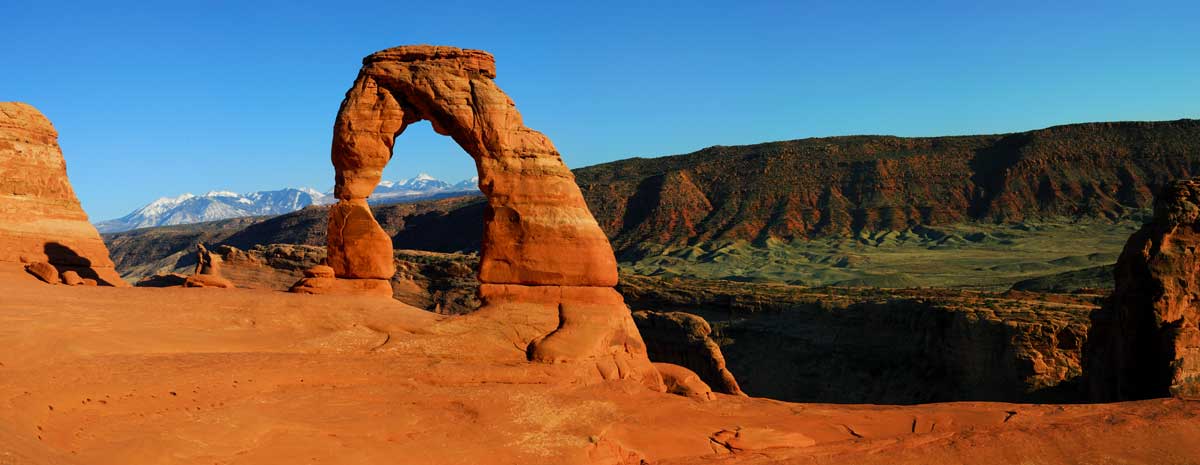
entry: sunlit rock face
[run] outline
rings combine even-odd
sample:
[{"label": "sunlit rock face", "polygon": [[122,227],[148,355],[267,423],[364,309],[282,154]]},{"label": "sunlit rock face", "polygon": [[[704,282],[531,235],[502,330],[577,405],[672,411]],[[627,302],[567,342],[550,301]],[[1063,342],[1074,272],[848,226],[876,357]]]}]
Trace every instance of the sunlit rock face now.
[{"label": "sunlit rock face", "polygon": [[100,285],[127,286],[116,273],[108,252],[97,231],[89,222],[68,180],[64,159],[57,141],[57,133],[48,119],[31,105],[15,102],[0,102],[0,262],[29,263],[43,262],[53,265],[59,272],[72,271],[83,279],[95,280]]},{"label": "sunlit rock face", "polygon": [[1115,272],[1116,287],[1110,302],[1093,316],[1093,327],[1089,337],[1086,363],[1090,394],[1095,400],[1108,401],[1172,396],[1185,397],[1200,397],[1200,251],[1200,179],[1193,178],[1169,183],[1156,198],[1154,218],[1129,239],[1118,261]]},{"label": "sunlit rock face", "polygon": [[616,261],[609,241],[593,217],[571,173],[547,136],[526,127],[512,100],[493,81],[496,71],[493,57],[484,51],[420,45],[391,48],[369,55],[337,114],[331,150],[337,202],[330,210],[327,260],[338,281],[384,282],[396,273],[391,251],[391,239],[373,217],[366,201],[380,182],[383,170],[393,155],[393,143],[409,124],[428,119],[436,132],[453,138],[476,162],[480,189],[486,197],[479,275],[482,310],[532,324],[537,330],[513,342],[526,345],[529,360],[550,363],[595,363],[591,376],[600,379],[636,379],[655,389],[663,389],[661,377],[649,361],[643,341],[621,296],[613,288],[617,282]]}]

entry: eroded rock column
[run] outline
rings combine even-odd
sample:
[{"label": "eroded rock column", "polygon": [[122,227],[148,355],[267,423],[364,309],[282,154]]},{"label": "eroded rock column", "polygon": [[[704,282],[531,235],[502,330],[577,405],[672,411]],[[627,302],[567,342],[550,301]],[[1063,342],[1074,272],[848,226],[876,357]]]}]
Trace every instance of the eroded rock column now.
[{"label": "eroded rock column", "polygon": [[1173,396],[1184,397],[1200,397],[1200,178],[1169,183],[1155,199],[1154,219],[1130,237],[1116,265],[1114,294],[1102,309],[1094,312],[1084,355],[1085,377],[1092,400],[1111,401]]},{"label": "eroded rock column", "polygon": [[531,322],[547,315],[558,324],[526,342],[528,359],[546,362],[595,362],[592,372],[604,378],[639,379],[658,389],[662,381],[646,357],[644,344],[620,295],[613,288],[617,281],[616,261],[609,242],[588,209],[573,176],[548,138],[525,126],[512,100],[493,83],[496,75],[494,57],[482,51],[433,46],[404,46],[381,51],[364,58],[364,65],[341,106],[335,124],[331,153],[336,172],[335,196],[340,200],[331,210],[328,240],[329,263],[338,280],[383,280],[395,274],[390,239],[374,220],[366,201],[381,179],[382,171],[391,158],[394,140],[411,123],[428,119],[437,133],[451,137],[475,160],[481,190],[487,198],[479,274],[484,313],[498,313]]}]

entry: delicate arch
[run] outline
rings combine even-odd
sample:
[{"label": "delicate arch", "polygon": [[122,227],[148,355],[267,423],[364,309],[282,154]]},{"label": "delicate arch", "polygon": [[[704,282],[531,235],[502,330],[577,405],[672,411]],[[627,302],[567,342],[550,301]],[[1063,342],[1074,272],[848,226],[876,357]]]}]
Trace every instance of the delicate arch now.
[{"label": "delicate arch", "polygon": [[480,283],[505,284],[612,287],[617,281],[616,264],[610,244],[592,216],[572,175],[547,137],[525,126],[512,100],[495,85],[495,61],[487,52],[435,46],[403,46],[380,51],[365,58],[363,67],[338,111],[331,150],[336,173],[335,196],[340,200],[331,210],[329,236],[329,262],[338,277],[388,279],[394,274],[390,240],[373,218],[365,201],[381,180],[382,171],[393,155],[393,143],[409,124],[428,119],[436,132],[452,137],[476,162],[480,189],[487,198],[481,256]]}]

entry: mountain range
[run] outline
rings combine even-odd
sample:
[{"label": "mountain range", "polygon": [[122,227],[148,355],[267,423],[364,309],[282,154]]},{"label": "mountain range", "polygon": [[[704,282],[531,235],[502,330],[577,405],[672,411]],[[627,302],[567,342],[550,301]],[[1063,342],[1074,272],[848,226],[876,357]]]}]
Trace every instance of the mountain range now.
[{"label": "mountain range", "polygon": [[[97,222],[95,226],[102,233],[118,232],[149,227],[188,224],[243,217],[280,215],[298,210],[311,205],[326,205],[335,201],[330,192],[323,193],[311,188],[285,188],[279,190],[254,192],[243,194],[226,191],[211,191],[203,195],[187,193],[174,197],[162,197],[119,218]],[[477,177],[452,184],[437,179],[423,172],[414,177],[398,181],[382,181],[368,201],[373,204],[393,203],[431,199],[477,191]]]},{"label": "mountain range", "polygon": [[[852,136],[802,139],[741,146],[714,146],[685,155],[627,159],[573,170],[590,209],[628,271],[651,275],[685,274],[721,278],[726,276],[808,283],[864,284],[891,287],[954,282],[993,286],[1002,279],[1011,281],[1111,264],[1123,242],[1150,209],[1154,193],[1171,180],[1200,175],[1200,120],[1071,124],[1012,134],[934,137]],[[309,208],[279,216],[103,235],[119,269],[128,270],[192,247],[198,241],[244,248],[273,243],[323,245],[328,213],[322,208]],[[377,207],[373,213],[398,248],[453,252],[479,249],[485,203],[481,195]],[[930,270],[928,281],[916,281],[924,266]]]}]

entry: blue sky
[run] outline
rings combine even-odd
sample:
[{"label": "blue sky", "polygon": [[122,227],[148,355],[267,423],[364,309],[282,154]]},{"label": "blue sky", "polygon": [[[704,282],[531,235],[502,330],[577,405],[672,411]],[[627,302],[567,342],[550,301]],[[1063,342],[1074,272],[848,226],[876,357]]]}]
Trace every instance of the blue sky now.
[{"label": "blue sky", "polygon": [[[847,134],[945,135],[1019,131],[1066,123],[1107,120],[1158,120],[1200,116],[1200,1],[1133,2],[758,2],[754,1],[608,2],[359,2],[353,11],[338,6],[347,2],[58,2],[7,0],[0,5],[5,40],[0,41],[0,99],[30,102],[49,116],[59,130],[73,185],[93,220],[117,217],[159,196],[219,189],[243,192],[292,186],[331,187],[329,145],[333,116],[364,55],[400,44],[427,43],[490,50],[498,60],[498,84],[514,98],[528,125],[549,135],[572,168],[628,157],[680,154],[711,146]],[[424,171],[449,181],[473,176],[470,158],[422,122],[401,136],[386,179],[409,177]]]}]

